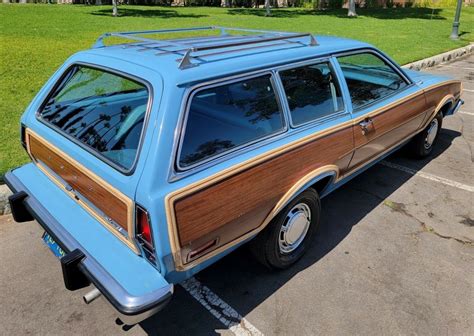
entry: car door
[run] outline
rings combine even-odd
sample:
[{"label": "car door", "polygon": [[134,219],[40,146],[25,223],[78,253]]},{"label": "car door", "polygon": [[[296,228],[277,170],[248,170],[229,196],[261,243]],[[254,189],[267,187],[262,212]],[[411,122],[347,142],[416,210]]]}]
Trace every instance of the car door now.
[{"label": "car door", "polygon": [[[298,186],[300,181],[310,173],[324,169],[332,173],[346,168],[353,153],[353,140],[351,115],[345,107],[340,87],[335,78],[332,65],[327,59],[323,62],[306,65],[301,64],[281,67],[280,71],[236,78],[207,86],[198,87],[191,96],[182,134],[176,157],[178,172],[188,175],[177,182],[184,186],[168,196],[170,221],[175,229],[176,235],[172,238],[177,257],[175,261],[182,267],[204,260],[218,251],[235,244],[240,240],[255,234],[267,224],[275,208],[287,193]],[[288,118],[291,128],[287,125]]]},{"label": "car door", "polygon": [[426,103],[424,95],[401,71],[384,57],[371,50],[338,56],[337,60],[349,94],[352,105],[353,125],[355,152],[347,170],[354,170],[378,157],[411,136],[419,129],[426,114]]}]

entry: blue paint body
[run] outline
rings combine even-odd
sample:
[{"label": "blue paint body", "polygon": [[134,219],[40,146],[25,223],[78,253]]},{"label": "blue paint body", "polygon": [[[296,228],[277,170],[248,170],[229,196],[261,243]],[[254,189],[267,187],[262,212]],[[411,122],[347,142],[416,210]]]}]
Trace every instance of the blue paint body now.
[{"label": "blue paint body", "polygon": [[[261,154],[313,133],[350,120],[368,112],[364,110],[353,113],[347,86],[342,84],[345,112],[333,119],[322,124],[316,124],[298,129],[289,129],[286,134],[269,143],[229,157],[210,166],[179,179],[169,179],[174,163],[174,153],[175,137],[182,112],[183,100],[192,85],[228,76],[263,70],[300,61],[326,57],[332,62],[338,77],[342,78],[341,70],[332,54],[359,49],[376,50],[371,45],[357,41],[333,37],[317,36],[318,46],[308,46],[305,39],[301,39],[302,45],[275,46],[253,51],[241,51],[208,57],[204,64],[184,70],[178,69],[175,55],[156,56],[152,50],[139,52],[134,48],[125,48],[118,46],[87,50],[74,55],[65,62],[37,94],[21,118],[22,123],[94,172],[147,210],[150,215],[160,272],[144,258],[134,253],[57,187],[33,164],[28,164],[13,171],[50,212],[113,277],[130,292],[139,295],[169,283],[178,283],[203,269],[233,250],[236,246],[185,272],[173,270],[164,199],[169,193]],[[130,176],[121,173],[51,129],[36,118],[36,112],[53,86],[64,72],[74,63],[83,63],[116,70],[140,78],[149,83],[153,90],[152,94],[153,102],[136,168]],[[378,105],[382,106],[438,82],[443,82],[445,78],[406,70],[406,78],[411,78],[413,85]],[[324,193],[323,197],[346,182],[351,176],[336,184],[332,184]],[[317,176],[300,190],[329,175]]]}]

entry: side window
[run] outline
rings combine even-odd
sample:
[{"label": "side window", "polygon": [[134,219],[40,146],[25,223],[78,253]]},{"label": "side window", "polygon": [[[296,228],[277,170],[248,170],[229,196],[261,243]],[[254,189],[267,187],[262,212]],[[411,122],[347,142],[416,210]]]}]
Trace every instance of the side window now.
[{"label": "side window", "polygon": [[343,110],[344,106],[342,96],[339,87],[334,79],[334,76],[328,63],[319,63],[321,64],[312,65],[281,71],[280,75],[288,102],[293,125],[300,125],[313,120],[327,116],[339,111]]},{"label": "side window", "polygon": [[383,60],[377,56],[371,53],[362,53],[337,58],[344,74],[352,101],[353,107],[355,109],[385,97],[407,86],[406,81]]},{"label": "side window", "polygon": [[202,90],[194,95],[190,104],[184,136],[179,155],[179,165],[182,169],[218,154],[239,146],[278,132],[284,128],[284,119],[273,88],[270,74],[260,77],[245,80],[225,85]]}]

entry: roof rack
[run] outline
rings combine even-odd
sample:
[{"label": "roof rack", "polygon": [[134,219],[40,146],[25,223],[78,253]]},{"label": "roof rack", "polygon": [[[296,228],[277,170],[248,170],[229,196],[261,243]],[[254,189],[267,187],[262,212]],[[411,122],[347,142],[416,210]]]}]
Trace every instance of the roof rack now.
[{"label": "roof rack", "polygon": [[[96,41],[92,48],[100,48],[105,47],[104,39],[110,37],[116,37],[125,39],[138,41],[138,43],[131,43],[122,45],[125,47],[138,47],[142,51],[151,49],[157,51],[156,55],[170,54],[170,53],[182,55],[182,59],[178,59],[179,65],[179,69],[185,69],[199,65],[192,62],[192,59],[202,57],[203,55],[195,56],[194,53],[201,51],[205,51],[229,48],[226,52],[235,52],[247,49],[259,48],[277,45],[277,44],[266,45],[261,45],[262,43],[280,41],[283,43],[296,43],[303,44],[299,41],[295,42],[294,39],[308,37],[310,42],[303,45],[318,46],[317,42],[314,36],[309,33],[296,33],[273,31],[249,29],[214,26],[170,29],[108,33],[102,34]],[[221,33],[217,36],[208,36],[192,38],[176,39],[162,39],[164,40],[143,37],[142,35],[188,32],[205,31],[213,31],[217,30]],[[256,34],[237,35],[233,35],[229,33],[231,31],[250,33]]]}]

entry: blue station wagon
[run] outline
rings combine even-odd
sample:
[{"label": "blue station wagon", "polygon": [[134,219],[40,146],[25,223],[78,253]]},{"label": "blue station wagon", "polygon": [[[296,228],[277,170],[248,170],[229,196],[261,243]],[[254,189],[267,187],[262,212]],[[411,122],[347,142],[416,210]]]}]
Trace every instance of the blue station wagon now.
[{"label": "blue station wagon", "polygon": [[[72,291],[92,284],[95,288],[83,298],[88,303],[101,294],[112,304],[126,323],[134,323],[159,311],[172,297],[173,287],[247,242],[257,259],[272,269],[286,268],[296,262],[308,248],[320,222],[320,199],[406,143],[414,157],[427,157],[433,149],[444,117],[454,113],[462,103],[460,81],[402,69],[385,54],[368,44],[353,40],[300,33],[275,32],[216,27],[201,27],[153,31],[110,33],[101,36],[92,49],[71,56],[39,92],[21,118],[21,141],[32,162],[7,172],[5,180],[14,193],[9,199],[16,222],[35,220],[45,229],[43,239],[59,258],[66,288]],[[161,33],[188,33],[188,38],[158,39]],[[122,44],[105,45],[104,40],[109,37],[125,40]]]}]

